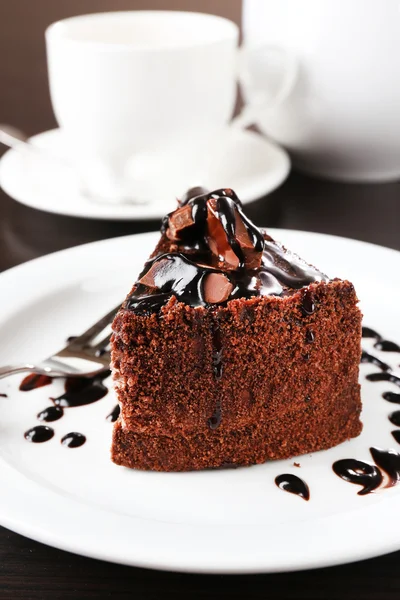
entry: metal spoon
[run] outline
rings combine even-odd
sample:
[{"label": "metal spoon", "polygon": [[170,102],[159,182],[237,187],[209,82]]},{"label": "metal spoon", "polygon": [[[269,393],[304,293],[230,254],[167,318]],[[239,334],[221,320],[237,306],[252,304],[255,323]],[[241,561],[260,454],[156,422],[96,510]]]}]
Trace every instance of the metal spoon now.
[{"label": "metal spoon", "polygon": [[[81,194],[87,197],[90,201],[102,203],[110,201],[108,198],[101,198],[92,194],[89,190],[82,177],[71,163],[61,157],[54,155],[29,141],[29,136],[19,129],[13,126],[4,124],[0,124],[0,143],[19,151],[27,151],[36,157],[46,161],[51,161],[59,168],[68,169],[68,179],[74,179]],[[148,200],[144,200],[131,198],[119,202],[125,204],[132,204],[143,205],[148,204]]]},{"label": "metal spoon", "polygon": [[34,153],[44,159],[55,161],[60,165],[72,169],[72,165],[69,164],[61,158],[48,152],[45,150],[33,144],[29,140],[29,136],[21,130],[13,126],[4,124],[0,124],[0,142],[8,147],[18,150],[26,150]]}]

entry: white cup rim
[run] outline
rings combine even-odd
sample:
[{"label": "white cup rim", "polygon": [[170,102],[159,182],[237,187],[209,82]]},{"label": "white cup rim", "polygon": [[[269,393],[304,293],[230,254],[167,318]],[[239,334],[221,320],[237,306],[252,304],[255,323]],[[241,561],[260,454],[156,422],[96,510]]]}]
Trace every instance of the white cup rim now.
[{"label": "white cup rim", "polygon": [[[60,42],[73,46],[77,46],[98,51],[123,51],[133,53],[173,52],[211,46],[223,42],[238,39],[239,33],[239,28],[232,20],[212,14],[187,11],[134,10],[130,11],[115,11],[94,13],[69,17],[55,22],[48,26],[45,32],[46,42]],[[219,28],[218,35],[210,38],[187,40],[172,46],[161,42],[157,45],[137,45],[125,42],[111,42],[74,37],[68,28],[72,25],[86,21],[93,21],[106,19],[110,17],[116,19],[120,17],[135,19],[149,17],[159,17],[169,19],[183,18],[197,20],[202,20],[207,23],[224,26]]]}]

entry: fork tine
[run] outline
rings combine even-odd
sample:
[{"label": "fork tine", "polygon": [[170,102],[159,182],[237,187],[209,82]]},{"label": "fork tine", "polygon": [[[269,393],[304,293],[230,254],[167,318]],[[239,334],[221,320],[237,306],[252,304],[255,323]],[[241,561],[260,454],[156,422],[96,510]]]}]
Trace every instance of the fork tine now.
[{"label": "fork tine", "polygon": [[106,315],[88,329],[82,334],[71,341],[66,347],[82,346],[83,344],[87,344],[97,336],[106,326],[110,324],[121,305],[120,304],[113,309]]}]

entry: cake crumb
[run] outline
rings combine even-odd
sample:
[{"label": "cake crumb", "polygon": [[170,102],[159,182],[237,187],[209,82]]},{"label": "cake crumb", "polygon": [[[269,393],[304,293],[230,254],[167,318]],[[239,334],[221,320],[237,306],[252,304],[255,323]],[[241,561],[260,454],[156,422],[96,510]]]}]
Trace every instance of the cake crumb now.
[{"label": "cake crumb", "polygon": [[294,461],[293,466],[300,468],[301,467],[300,463],[295,462]]}]

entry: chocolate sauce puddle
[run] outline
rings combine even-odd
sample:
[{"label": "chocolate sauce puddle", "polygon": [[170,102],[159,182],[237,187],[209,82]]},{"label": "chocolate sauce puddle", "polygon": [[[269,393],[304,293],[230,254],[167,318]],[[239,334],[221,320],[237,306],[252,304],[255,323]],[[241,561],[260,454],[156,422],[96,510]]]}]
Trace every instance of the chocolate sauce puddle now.
[{"label": "chocolate sauce puddle", "polygon": [[65,393],[58,397],[52,399],[55,405],[64,408],[70,408],[82,406],[94,403],[103,398],[108,392],[108,388],[104,385],[103,380],[107,378],[110,374],[109,370],[100,373],[90,378],[70,377],[66,378],[65,383]]},{"label": "chocolate sauce puddle", "polygon": [[275,480],[276,485],[281,489],[285,491],[299,496],[305,500],[308,501],[310,497],[310,493],[309,488],[305,481],[304,481],[295,475],[291,474],[283,474],[276,477]]}]

